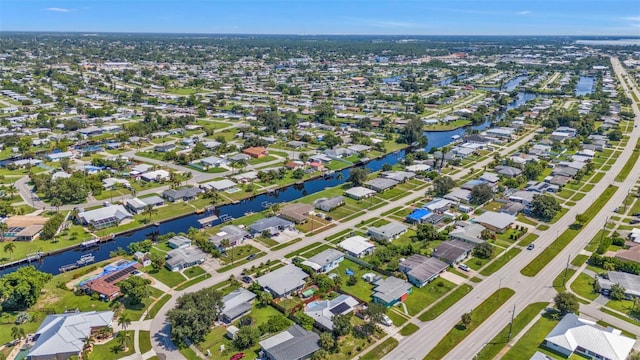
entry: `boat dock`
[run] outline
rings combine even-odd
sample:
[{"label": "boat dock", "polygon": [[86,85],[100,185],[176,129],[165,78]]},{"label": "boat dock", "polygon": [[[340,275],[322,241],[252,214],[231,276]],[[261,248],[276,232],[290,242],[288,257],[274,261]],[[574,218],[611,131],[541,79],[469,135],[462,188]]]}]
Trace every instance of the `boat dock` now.
[{"label": "boat dock", "polygon": [[61,266],[59,269],[60,272],[64,272],[76,269],[94,262],[95,260],[95,256],[91,254],[85,254],[81,256],[79,260],[78,260],[74,263]]},{"label": "boat dock", "polygon": [[207,227],[211,225],[214,221],[218,220],[218,217],[214,215],[213,216],[209,216],[201,219],[198,219],[199,224],[203,227]]}]

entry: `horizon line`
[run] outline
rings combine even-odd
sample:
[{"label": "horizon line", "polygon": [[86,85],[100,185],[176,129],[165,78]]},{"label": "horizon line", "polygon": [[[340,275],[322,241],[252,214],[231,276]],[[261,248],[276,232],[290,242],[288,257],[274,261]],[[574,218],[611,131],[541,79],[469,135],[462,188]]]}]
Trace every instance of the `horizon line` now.
[{"label": "horizon line", "polygon": [[373,33],[369,34],[360,33],[356,34],[344,33],[318,33],[314,34],[310,33],[305,34],[297,33],[250,33],[214,32],[165,32],[143,31],[103,31],[65,30],[0,30],[0,34],[5,33],[45,33],[68,34],[129,34],[152,35],[220,35],[267,36],[365,36],[398,37],[398,36],[407,37],[414,36],[419,37],[458,36],[481,37],[516,37],[520,36],[531,37],[627,37],[635,39],[640,39],[640,35],[622,34],[611,34],[607,35],[597,34],[500,34],[377,34]]}]

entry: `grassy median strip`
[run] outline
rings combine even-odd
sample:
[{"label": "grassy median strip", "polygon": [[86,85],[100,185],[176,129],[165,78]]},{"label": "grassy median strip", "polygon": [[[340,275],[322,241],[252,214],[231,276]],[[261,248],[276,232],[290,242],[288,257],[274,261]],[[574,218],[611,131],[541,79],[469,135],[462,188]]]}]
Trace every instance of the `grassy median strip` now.
[{"label": "grassy median strip", "polygon": [[412,323],[409,323],[401,329],[399,333],[403,336],[408,336],[414,333],[419,330],[419,327],[416,325]]},{"label": "grassy median strip", "polygon": [[511,297],[515,294],[514,290],[507,288],[502,288],[492,294],[477,307],[471,311],[471,322],[466,328],[460,324],[453,327],[445,336],[424,358],[424,360],[441,359],[469,335],[489,317],[503,304]]},{"label": "grassy median strip", "polygon": [[390,352],[396,347],[398,346],[398,342],[395,338],[389,337],[383,342],[372,350],[367,353],[359,359],[366,360],[376,360],[380,359]]},{"label": "grassy median strip", "polygon": [[636,326],[640,326],[640,321],[619,313],[611,310],[605,307],[601,307],[600,310],[601,311],[615,317],[630,323]]},{"label": "grassy median strip", "polygon": [[156,302],[148,312],[146,318],[149,319],[153,319],[157,314],[162,307],[168,302],[171,297],[171,295],[167,294],[165,294]]},{"label": "grassy median strip", "polygon": [[615,181],[619,182],[624,181],[634,167],[637,161],[640,154],[640,139],[638,139],[635,147],[630,157],[623,167],[622,169],[616,177]]},{"label": "grassy median strip", "polygon": [[473,287],[467,284],[463,284],[448,295],[425,312],[419,316],[419,320],[424,321],[428,321],[436,319],[440,315],[471,291]]},{"label": "grassy median strip", "polygon": [[494,273],[509,262],[513,258],[519,254],[523,250],[515,247],[510,249],[504,254],[496,259],[483,269],[479,273],[484,276],[488,276]]},{"label": "grassy median strip", "polygon": [[[580,232],[586,223],[578,229],[570,228],[564,232],[550,245],[546,248],[533,260],[521,270],[521,273],[526,276],[532,277],[536,275],[564,249]],[[618,189],[616,186],[609,186],[602,194],[584,213],[588,219],[587,224],[600,211]]]},{"label": "grassy median strip", "polygon": [[202,275],[191,279],[192,280],[187,281],[176,287],[176,290],[183,290],[195,284],[207,279],[211,277],[212,275],[207,273],[207,274]]},{"label": "grassy median strip", "polygon": [[509,340],[509,334],[511,331],[511,337],[515,336],[531,322],[541,311],[547,307],[548,303],[542,302],[530,304],[514,318],[512,331],[510,325],[505,326],[491,341],[484,346],[474,359],[479,360],[490,360],[496,357],[497,354],[505,347]]},{"label": "grassy median strip", "polygon": [[139,341],[140,353],[143,354],[151,350],[152,347],[151,342],[150,335],[150,331],[140,330],[139,333]]}]

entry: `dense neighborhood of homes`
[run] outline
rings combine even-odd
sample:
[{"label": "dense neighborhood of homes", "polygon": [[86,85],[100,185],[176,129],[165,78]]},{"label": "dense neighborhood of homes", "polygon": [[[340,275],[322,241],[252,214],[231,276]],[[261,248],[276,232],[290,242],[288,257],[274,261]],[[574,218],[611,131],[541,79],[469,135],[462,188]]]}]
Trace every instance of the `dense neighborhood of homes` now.
[{"label": "dense neighborhood of homes", "polygon": [[[172,341],[187,358],[331,359],[380,358],[394,347],[377,354],[376,344],[407,337],[443,312],[429,310],[443,302],[451,306],[478,283],[496,280],[490,276],[522,251],[541,251],[535,246],[549,228],[589,194],[633,139],[633,101],[622,89],[609,56],[618,56],[636,83],[640,77],[640,52],[626,50],[616,53],[571,43],[541,44],[536,47],[510,44],[500,51],[485,43],[412,55],[391,55],[382,50],[358,55],[286,52],[283,58],[237,54],[230,45],[168,42],[154,45],[133,42],[164,60],[148,61],[131,47],[104,59],[73,47],[74,59],[56,49],[63,39],[43,36],[49,58],[35,51],[39,43],[15,34],[0,53],[0,232],[6,257],[1,260],[0,301],[14,330],[0,330],[0,355],[18,359],[82,359],[151,358]],[[618,316],[637,323],[640,289],[639,189],[628,188],[629,196],[607,223],[580,264],[571,268],[580,300],[610,306]],[[551,319],[543,337],[525,351],[531,359],[573,358],[626,359],[638,348],[626,330],[561,309],[562,317]],[[33,302],[27,302],[11,278],[34,277],[29,266],[36,260],[63,262],[41,269],[58,275],[33,286]],[[75,39],[89,48],[105,46],[113,39]],[[157,340],[154,326],[172,325],[165,340]],[[586,207],[571,227],[577,229],[589,222]],[[406,43],[390,41],[388,45],[399,52]],[[195,60],[185,62],[180,53],[186,50]],[[163,306],[179,292],[171,310]],[[18,320],[25,316],[33,318],[25,325]],[[113,249],[107,257],[101,246]]]}]

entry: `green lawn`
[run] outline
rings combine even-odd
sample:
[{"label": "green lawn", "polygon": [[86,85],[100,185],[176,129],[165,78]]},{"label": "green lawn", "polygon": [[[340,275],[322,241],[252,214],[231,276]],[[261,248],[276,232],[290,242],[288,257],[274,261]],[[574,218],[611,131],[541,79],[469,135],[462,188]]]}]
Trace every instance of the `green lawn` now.
[{"label": "green lawn", "polygon": [[147,352],[152,348],[150,336],[150,331],[140,330],[139,333],[139,345],[141,354],[143,354]]},{"label": "green lawn", "polygon": [[[566,288],[567,282],[575,273],[577,271],[573,269],[567,269],[562,271],[557,275],[552,284],[553,287],[557,289],[561,289],[562,290]],[[564,284],[563,286],[563,282],[564,280]]]},{"label": "green lawn", "polygon": [[541,351],[545,353],[549,353],[549,351],[543,348],[541,345],[545,338],[553,328],[557,325],[558,321],[553,319],[549,316],[543,315],[516,343],[502,358],[502,360],[514,360],[529,359],[537,351]]},{"label": "green lawn", "polygon": [[514,290],[507,288],[501,288],[492,294],[477,307],[471,311],[472,320],[469,326],[465,327],[459,324],[454,327],[445,336],[424,358],[424,360],[441,359],[470,334],[498,309],[507,300],[515,294]]},{"label": "green lawn", "polygon": [[498,354],[506,345],[510,339],[509,336],[510,332],[512,338],[522,331],[526,325],[530,323],[548,304],[548,303],[543,302],[530,304],[515,317],[512,330],[510,331],[511,325],[506,326],[488,343],[487,343],[477,355],[475,359],[478,360],[490,360],[495,358]]},{"label": "green lawn", "polygon": [[616,177],[615,181],[619,182],[624,181],[634,167],[638,159],[639,154],[640,156],[640,151],[638,151],[638,149],[640,145],[640,140],[638,140],[636,144],[635,150],[632,153],[630,157]]},{"label": "green lawn", "polygon": [[126,343],[127,351],[122,351],[115,338],[111,340],[104,344],[99,345],[95,345],[88,357],[89,360],[114,360],[123,358],[134,353],[134,331],[130,330],[125,332],[128,336]]},{"label": "green lawn", "polygon": [[405,302],[408,311],[410,315],[415,315],[444,295],[454,288],[456,284],[441,278],[439,278],[420,288],[413,288],[413,292],[408,296]]},{"label": "green lawn", "polygon": [[[332,273],[335,273],[342,277],[343,280],[342,291],[350,294],[359,299],[367,302],[371,301],[372,290],[373,286],[362,279],[362,275],[366,273],[373,273],[381,275],[370,269],[363,268],[359,265],[345,258],[340,264]],[[351,286],[346,284],[348,276],[345,273],[348,268],[353,271],[355,276],[358,280],[356,284]],[[409,298],[414,295],[412,293]]]},{"label": "green lawn", "polygon": [[497,258],[487,266],[483,268],[479,273],[484,276],[488,276],[494,273],[509,262],[513,258],[519,254],[522,250],[519,248],[516,247],[509,249],[506,253],[501,256]]},{"label": "green lawn", "polygon": [[527,235],[517,243],[518,246],[522,246],[523,247],[527,246],[535,241],[538,237],[538,235],[531,233]]},{"label": "green lawn", "polygon": [[148,273],[157,280],[172,288],[187,280],[180,272],[174,272],[169,270],[164,267],[159,270],[155,270],[150,267],[148,267],[142,270]]},{"label": "green lawn", "polygon": [[419,330],[419,327],[416,325],[412,323],[409,323],[400,330],[400,334],[404,336],[408,336],[414,333]]},{"label": "green lawn", "polygon": [[197,276],[201,275],[205,273],[205,270],[203,269],[199,266],[194,266],[189,268],[184,271],[184,275],[185,275],[190,279],[191,279]]},{"label": "green lawn", "polygon": [[590,276],[584,273],[580,273],[573,283],[571,283],[570,287],[576,294],[593,301],[600,295],[593,291],[593,283],[595,280]]},{"label": "green lawn", "polygon": [[313,243],[308,245],[302,248],[290,253],[286,255],[285,254],[285,258],[292,258],[304,252],[308,251],[321,245],[323,244],[320,242],[315,242]]},{"label": "green lawn", "polygon": [[588,261],[589,256],[587,255],[582,254],[578,254],[571,262],[572,265],[580,267],[578,266],[580,266],[586,262],[587,259]]},{"label": "green lawn", "polygon": [[403,324],[409,320],[398,312],[402,312],[402,307],[395,307],[397,308],[392,308],[387,311],[387,314],[392,321],[394,325],[399,327]]},{"label": "green lawn", "polygon": [[378,360],[383,358],[387,353],[391,352],[394,348],[398,346],[398,341],[394,338],[390,337],[360,358],[362,360]]},{"label": "green lawn", "polygon": [[172,295],[166,294],[165,294],[150,308],[147,314],[147,319],[151,319],[155,317],[162,307],[170,300],[171,296]]},{"label": "green lawn", "polygon": [[419,320],[424,321],[428,321],[436,319],[440,315],[456,303],[461,299],[473,289],[473,287],[467,284],[463,284],[441,300],[434,305],[428,310],[419,316]]},{"label": "green lawn", "polygon": [[192,286],[193,285],[205,280],[211,277],[212,275],[208,273],[203,275],[192,278],[189,280],[180,284],[180,285],[175,288],[178,291],[186,289]]}]

